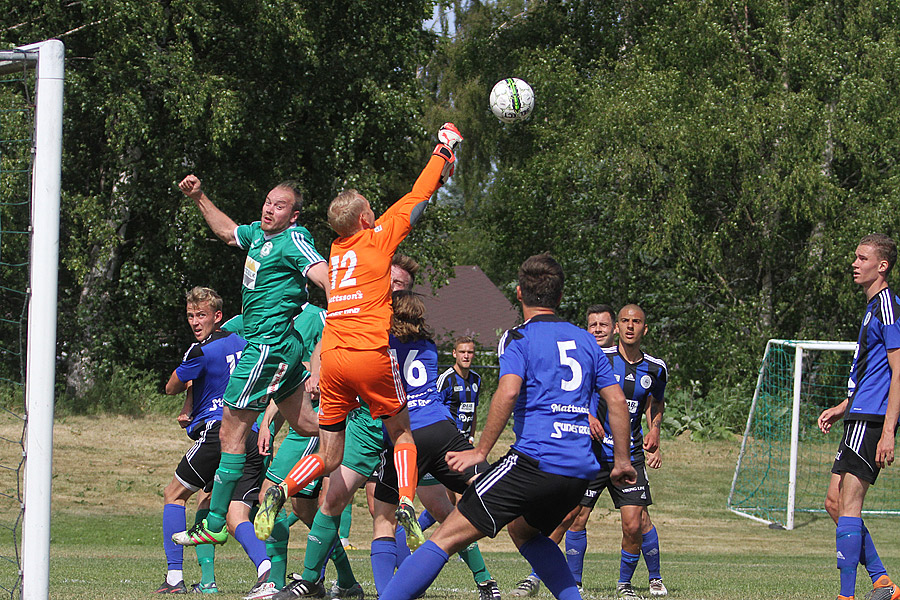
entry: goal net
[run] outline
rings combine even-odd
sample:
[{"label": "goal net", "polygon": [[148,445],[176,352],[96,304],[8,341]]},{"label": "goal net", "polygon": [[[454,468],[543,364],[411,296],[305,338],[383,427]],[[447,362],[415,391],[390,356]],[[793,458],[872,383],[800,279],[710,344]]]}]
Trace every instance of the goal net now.
[{"label": "goal net", "polygon": [[23,600],[47,599],[49,590],[50,494],[52,458],[52,435],[56,350],[56,319],[62,124],[63,44],[55,39],[10,50],[0,50],[0,596],[15,597],[18,592]]},{"label": "goal net", "polygon": [[[829,435],[822,435],[816,422],[820,413],[846,399],[849,371],[857,344],[852,342],[769,340],[763,359],[740,450],[728,502],[729,509],[748,518],[793,529],[796,513],[824,513],[824,500],[831,475],[830,471],[843,430],[841,422],[836,424]],[[864,514],[900,514],[900,478],[887,468],[867,493]]]}]

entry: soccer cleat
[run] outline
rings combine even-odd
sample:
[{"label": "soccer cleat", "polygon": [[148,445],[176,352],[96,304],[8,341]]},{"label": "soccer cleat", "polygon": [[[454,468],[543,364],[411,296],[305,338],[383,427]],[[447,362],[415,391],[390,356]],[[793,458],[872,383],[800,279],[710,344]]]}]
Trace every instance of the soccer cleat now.
[{"label": "soccer cleat", "polygon": [[161,594],[184,594],[188,593],[188,591],[183,580],[180,580],[177,584],[173,585],[169,584],[166,580],[154,593]]},{"label": "soccer cleat", "polygon": [[201,583],[203,582],[193,584],[191,587],[191,593],[205,593],[207,594],[218,593],[219,591],[215,582],[214,581],[207,584]]},{"label": "soccer cleat", "polygon": [[[887,575],[881,575],[873,584],[873,589],[867,597],[883,598],[890,598],[890,600],[900,600],[900,586],[895,585]],[[888,597],[883,592],[879,592],[877,596],[876,596],[874,591],[881,588],[891,590],[891,595]]]},{"label": "soccer cleat", "polygon": [[479,592],[479,600],[501,600],[501,595],[496,580],[490,579],[476,585]]},{"label": "soccer cleat", "polygon": [[256,584],[254,586],[244,598],[244,600],[260,600],[272,598],[279,590],[274,582],[263,581]]},{"label": "soccer cleat", "polygon": [[224,544],[228,538],[227,528],[224,525],[221,530],[217,532],[210,530],[207,526],[207,520],[203,519],[201,522],[197,523],[187,531],[176,533],[172,535],[172,541],[178,545],[187,546],[194,546],[204,544]]},{"label": "soccer cleat", "polygon": [[668,591],[660,578],[649,579],[649,589],[651,597],[662,597],[668,595]]},{"label": "soccer cleat", "polygon": [[279,512],[286,501],[287,495],[282,483],[271,487],[267,489],[262,503],[259,507],[258,511],[254,520],[254,528],[257,538],[264,541],[269,538],[274,527],[275,521]]},{"label": "soccer cleat", "polygon": [[516,597],[526,597],[535,596],[538,592],[540,588],[540,580],[536,577],[530,575],[518,582],[515,588],[509,592],[509,595]]},{"label": "soccer cleat", "polygon": [[405,529],[407,538],[407,544],[410,550],[414,551],[426,541],[423,533],[418,523],[415,511],[411,500],[406,497],[401,497],[395,513],[397,520]]},{"label": "soccer cleat", "polygon": [[325,591],[321,581],[315,582],[305,581],[299,574],[293,573],[289,576],[294,580],[288,584],[272,597],[275,600],[292,600],[296,598],[325,598]]},{"label": "soccer cleat", "polygon": [[357,600],[364,600],[365,595],[361,586],[358,582],[348,588],[342,588],[335,581],[330,589],[329,596],[332,599]]},{"label": "soccer cleat", "polygon": [[896,587],[892,585],[890,586],[885,586],[875,587],[867,593],[864,600],[891,600],[895,591]]},{"label": "soccer cleat", "polygon": [[634,589],[630,582],[620,582],[617,584],[616,595],[617,597],[625,600],[640,600],[641,598]]}]

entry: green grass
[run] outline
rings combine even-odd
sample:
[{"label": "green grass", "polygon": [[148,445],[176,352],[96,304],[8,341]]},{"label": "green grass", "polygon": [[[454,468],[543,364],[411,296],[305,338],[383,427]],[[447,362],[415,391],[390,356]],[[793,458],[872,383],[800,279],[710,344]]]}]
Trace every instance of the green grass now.
[{"label": "green grass", "polygon": [[[51,599],[147,599],[164,578],[160,494],[187,444],[171,421],[158,417],[134,419],[114,418],[97,425],[93,419],[69,417],[57,423],[50,575]],[[737,440],[694,443],[684,438],[663,441],[663,469],[650,472],[654,504],[650,511],[661,538],[663,577],[673,599],[726,600],[834,598],[837,594],[838,576],[834,561],[834,525],[825,515],[801,515],[795,531],[774,530],[735,515],[724,509],[738,446]],[[584,580],[586,598],[613,598],[621,536],[618,515],[604,494],[591,517]],[[255,583],[255,570],[234,540],[217,549],[217,579],[223,598],[239,598]],[[494,540],[484,540],[481,545],[488,567],[504,593],[530,571],[522,558],[515,552],[505,531]],[[351,563],[369,598],[375,595],[367,553],[372,528],[362,494],[356,495],[351,540],[363,549],[350,552]],[[477,597],[470,572],[453,557],[426,597],[473,600]],[[894,535],[896,520],[882,517],[866,519],[889,573],[900,575],[900,542]],[[288,570],[300,570],[306,528],[298,524],[293,528]],[[189,584],[200,579],[194,551],[185,549],[185,579]],[[647,592],[647,574],[642,562],[633,580],[639,592]],[[869,589],[868,577],[861,568],[857,597],[862,598]],[[545,600],[551,597],[543,587],[539,597]]]}]

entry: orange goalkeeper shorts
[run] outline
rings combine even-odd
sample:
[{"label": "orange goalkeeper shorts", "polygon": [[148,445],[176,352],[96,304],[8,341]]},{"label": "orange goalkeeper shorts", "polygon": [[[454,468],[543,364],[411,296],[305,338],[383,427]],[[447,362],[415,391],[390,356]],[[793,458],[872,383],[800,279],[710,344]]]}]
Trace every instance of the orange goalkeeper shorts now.
[{"label": "orange goalkeeper shorts", "polygon": [[357,397],[368,405],[373,418],[395,416],[406,404],[406,396],[398,364],[386,348],[371,350],[355,350],[343,348],[336,348],[322,352],[321,359],[319,425],[331,425],[343,421],[351,411],[359,405]]}]

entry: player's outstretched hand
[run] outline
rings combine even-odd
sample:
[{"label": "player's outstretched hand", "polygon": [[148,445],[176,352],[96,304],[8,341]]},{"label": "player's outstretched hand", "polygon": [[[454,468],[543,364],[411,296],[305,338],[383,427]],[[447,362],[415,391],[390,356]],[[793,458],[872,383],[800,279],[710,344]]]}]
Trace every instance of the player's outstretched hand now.
[{"label": "player's outstretched hand", "polygon": [[438,133],[438,141],[448,146],[451,150],[455,151],[458,144],[464,140],[463,137],[457,128],[453,123],[447,122],[440,129]]},{"label": "player's outstretched hand", "polygon": [[461,451],[456,452],[452,451],[445,454],[445,459],[449,467],[455,471],[460,472],[464,472],[466,468],[480,463],[485,460],[485,456],[476,449]]},{"label": "player's outstretched hand", "polygon": [[627,465],[621,466],[615,465],[610,474],[611,483],[617,487],[624,487],[627,485],[635,484],[637,480],[636,472],[633,466],[629,462]]},{"label": "player's outstretched hand", "polygon": [[190,174],[183,179],[178,185],[179,189],[187,196],[193,199],[197,199],[202,195],[201,182],[199,178],[192,174]]}]

